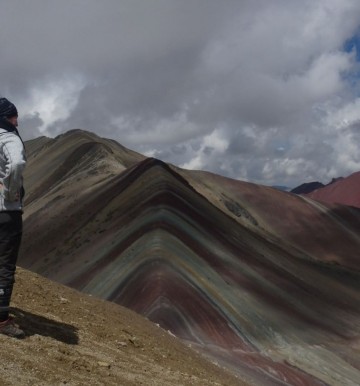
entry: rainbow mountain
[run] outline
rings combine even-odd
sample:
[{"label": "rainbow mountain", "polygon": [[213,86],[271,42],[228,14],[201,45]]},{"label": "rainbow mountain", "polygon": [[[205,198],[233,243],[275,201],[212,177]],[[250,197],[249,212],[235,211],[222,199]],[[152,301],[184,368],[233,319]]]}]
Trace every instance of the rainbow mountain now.
[{"label": "rainbow mountain", "polygon": [[264,186],[233,180],[207,172],[185,170],[127,149],[116,142],[82,130],[73,130],[54,138],[41,137],[27,142],[28,165],[25,176],[26,199],[24,236],[19,265],[60,283],[129,308],[157,323],[210,358],[253,384],[264,385],[356,385],[360,377],[360,209],[339,205],[329,205]]}]

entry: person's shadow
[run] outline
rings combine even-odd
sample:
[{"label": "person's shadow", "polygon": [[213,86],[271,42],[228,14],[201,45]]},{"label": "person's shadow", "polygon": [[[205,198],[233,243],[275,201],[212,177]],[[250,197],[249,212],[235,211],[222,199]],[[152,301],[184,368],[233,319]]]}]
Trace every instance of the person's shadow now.
[{"label": "person's shadow", "polygon": [[60,322],[38,315],[29,312],[21,309],[12,307],[11,312],[16,318],[15,322],[19,325],[20,328],[24,330],[26,337],[34,335],[39,335],[52,338],[64,343],[74,345],[78,344],[79,340],[77,333],[78,329],[71,325]]}]

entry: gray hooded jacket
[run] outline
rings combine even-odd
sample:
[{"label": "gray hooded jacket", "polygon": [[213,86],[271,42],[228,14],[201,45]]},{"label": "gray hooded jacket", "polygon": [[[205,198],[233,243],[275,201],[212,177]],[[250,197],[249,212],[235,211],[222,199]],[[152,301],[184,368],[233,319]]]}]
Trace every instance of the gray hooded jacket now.
[{"label": "gray hooded jacket", "polygon": [[0,211],[22,211],[23,209],[22,195],[23,187],[23,179],[22,175],[26,164],[26,158],[24,146],[21,139],[16,133],[8,131],[0,127]]}]

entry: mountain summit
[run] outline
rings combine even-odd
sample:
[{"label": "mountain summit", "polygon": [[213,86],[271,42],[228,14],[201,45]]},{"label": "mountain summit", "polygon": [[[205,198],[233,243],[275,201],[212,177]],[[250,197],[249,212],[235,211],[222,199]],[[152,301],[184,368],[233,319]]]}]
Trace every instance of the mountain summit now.
[{"label": "mountain summit", "polygon": [[76,289],[127,307],[148,318],[253,384],[330,385],[354,385],[360,377],[359,335],[360,331],[360,276],[359,251],[360,211],[346,206],[328,207],[310,199],[267,187],[230,179],[206,172],[183,170],[155,159],[145,157],[114,142],[76,129],[53,139],[43,137],[27,142],[29,162],[25,177],[27,194],[24,238],[20,261],[21,266]]}]

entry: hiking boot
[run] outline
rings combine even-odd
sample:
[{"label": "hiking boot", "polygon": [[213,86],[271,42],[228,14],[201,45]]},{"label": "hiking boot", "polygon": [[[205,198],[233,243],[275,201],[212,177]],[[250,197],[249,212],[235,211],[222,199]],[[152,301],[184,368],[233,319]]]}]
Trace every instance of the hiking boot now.
[{"label": "hiking boot", "polygon": [[15,324],[13,318],[10,317],[10,318],[3,322],[0,322],[0,334],[6,335],[14,338],[21,339],[25,338],[25,334],[23,330],[19,328],[19,326]]}]

